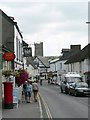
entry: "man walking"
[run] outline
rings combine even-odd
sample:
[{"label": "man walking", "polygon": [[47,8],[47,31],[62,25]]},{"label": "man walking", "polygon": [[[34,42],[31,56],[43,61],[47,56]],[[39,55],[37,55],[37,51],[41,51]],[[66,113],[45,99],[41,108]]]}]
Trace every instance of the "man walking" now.
[{"label": "man walking", "polygon": [[37,96],[39,89],[37,82],[38,81],[34,81],[34,83],[32,85],[34,98],[35,102],[37,102]]}]

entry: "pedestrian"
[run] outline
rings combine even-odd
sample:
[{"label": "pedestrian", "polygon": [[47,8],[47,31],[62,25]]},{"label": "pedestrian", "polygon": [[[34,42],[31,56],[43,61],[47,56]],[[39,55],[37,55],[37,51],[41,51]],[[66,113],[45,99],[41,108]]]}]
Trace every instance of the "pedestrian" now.
[{"label": "pedestrian", "polygon": [[42,79],[40,79],[40,85],[42,85]]},{"label": "pedestrian", "polygon": [[39,89],[37,82],[38,81],[34,81],[34,83],[32,85],[34,98],[34,101],[37,102],[37,96]]},{"label": "pedestrian", "polygon": [[50,84],[50,79],[48,79],[48,84]]},{"label": "pedestrian", "polygon": [[27,98],[27,103],[30,103],[31,101],[32,89],[32,82],[28,81],[26,88]]},{"label": "pedestrian", "polygon": [[26,93],[27,81],[25,81],[23,85],[23,90],[22,94],[24,98],[25,101],[27,101],[27,93]]}]

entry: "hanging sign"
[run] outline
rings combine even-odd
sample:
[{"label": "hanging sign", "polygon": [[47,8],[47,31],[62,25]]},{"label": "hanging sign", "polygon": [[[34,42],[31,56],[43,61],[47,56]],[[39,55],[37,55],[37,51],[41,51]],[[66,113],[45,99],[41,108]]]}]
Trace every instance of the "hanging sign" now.
[{"label": "hanging sign", "polygon": [[6,52],[6,54],[5,52],[3,56],[6,61],[11,61],[15,59],[15,54],[12,52]]}]

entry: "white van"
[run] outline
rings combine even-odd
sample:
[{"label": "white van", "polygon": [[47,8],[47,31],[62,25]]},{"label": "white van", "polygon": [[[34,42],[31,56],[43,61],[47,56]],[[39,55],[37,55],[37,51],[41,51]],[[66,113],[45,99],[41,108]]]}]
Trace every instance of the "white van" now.
[{"label": "white van", "polygon": [[69,72],[65,74],[62,74],[61,79],[61,86],[60,84],[61,93],[66,92],[64,93],[68,93],[68,89],[71,83],[77,82],[81,82],[82,81],[82,77],[80,76],[81,75],[75,72]]}]

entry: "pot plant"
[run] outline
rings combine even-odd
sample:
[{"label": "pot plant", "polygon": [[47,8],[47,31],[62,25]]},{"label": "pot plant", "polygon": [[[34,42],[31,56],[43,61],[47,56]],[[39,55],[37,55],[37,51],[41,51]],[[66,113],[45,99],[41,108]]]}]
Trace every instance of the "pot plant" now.
[{"label": "pot plant", "polygon": [[9,80],[10,75],[13,75],[13,71],[11,70],[4,70],[3,69],[2,74],[6,79],[6,81],[10,81]]},{"label": "pot plant", "polygon": [[3,70],[2,73],[2,75],[6,76],[4,77],[9,77],[11,74],[11,70]]}]

